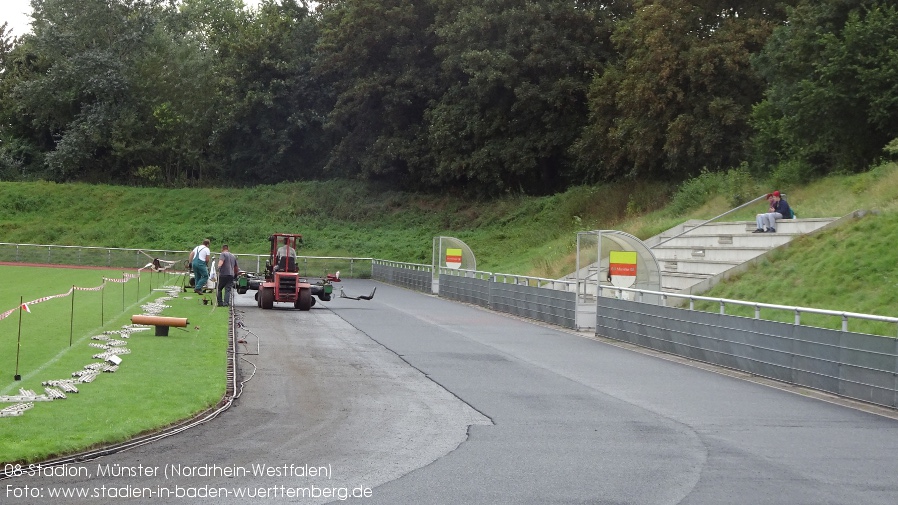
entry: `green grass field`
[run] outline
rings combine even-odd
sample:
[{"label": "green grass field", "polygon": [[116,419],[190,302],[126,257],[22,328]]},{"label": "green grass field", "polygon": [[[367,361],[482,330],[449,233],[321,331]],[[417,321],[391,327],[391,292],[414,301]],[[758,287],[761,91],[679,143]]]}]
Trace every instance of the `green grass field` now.
[{"label": "green grass field", "polygon": [[[38,402],[21,416],[0,418],[0,462],[31,462],[86,449],[104,443],[120,441],[164,427],[215,405],[224,394],[228,324],[226,311],[211,304],[204,306],[196,295],[180,292],[178,297],[168,301],[162,315],[188,318],[190,323],[186,329],[171,328],[168,337],[156,337],[152,329],[134,333],[127,340],[131,353],[122,356],[122,364],[117,372],[100,374],[93,382],[78,385],[80,392],[52,402]],[[31,313],[21,313],[21,341],[18,366],[22,381],[14,381],[20,315],[18,311],[0,322],[0,395],[15,395],[22,387],[43,394],[42,381],[71,378],[73,372],[99,360],[91,357],[103,350],[88,346],[92,336],[130,324],[130,315],[143,313],[142,305],[168,295],[158,289],[165,283],[176,284],[178,276],[144,273],[139,278],[123,283],[107,283],[102,291],[76,291],[72,295],[30,305]],[[66,293],[73,287],[92,288],[103,284],[102,278],[123,279],[122,271],[112,271],[2,266],[0,270],[7,282],[0,288],[0,313],[18,307],[21,296],[26,302],[42,297]]]}]

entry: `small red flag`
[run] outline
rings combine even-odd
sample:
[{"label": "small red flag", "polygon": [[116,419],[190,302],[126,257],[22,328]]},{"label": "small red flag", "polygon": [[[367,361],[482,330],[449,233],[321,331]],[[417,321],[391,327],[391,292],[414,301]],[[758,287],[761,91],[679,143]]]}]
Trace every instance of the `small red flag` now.
[{"label": "small red flag", "polygon": [[23,303],[21,307],[25,312],[31,313],[31,311],[27,304],[28,303]]}]

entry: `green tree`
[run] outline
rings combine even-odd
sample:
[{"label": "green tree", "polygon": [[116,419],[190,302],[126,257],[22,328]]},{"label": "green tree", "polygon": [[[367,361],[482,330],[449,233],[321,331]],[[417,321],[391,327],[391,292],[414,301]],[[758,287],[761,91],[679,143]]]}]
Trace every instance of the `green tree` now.
[{"label": "green tree", "polygon": [[138,113],[131,76],[131,62],[140,51],[144,38],[152,32],[160,2],[108,2],[104,0],[33,0],[33,35],[26,35],[23,42],[34,61],[46,69],[16,83],[10,94],[18,114],[27,118],[36,138],[49,137],[54,144],[45,155],[43,177],[55,180],[89,179],[105,180],[118,178],[127,173],[128,160],[120,156],[113,141],[119,134],[119,129]]},{"label": "green tree", "polygon": [[609,21],[617,11],[612,3],[581,1],[468,0],[456,1],[438,0],[439,12],[434,28],[439,40],[435,53],[442,61],[440,82],[448,83],[445,91],[426,113],[429,135],[436,162],[432,180],[438,184],[475,183],[490,191],[519,190],[534,193],[547,193],[562,187],[571,174],[571,161],[566,154],[583,126],[587,116],[586,92],[592,74],[607,56]]},{"label": "green tree", "polygon": [[[163,22],[158,25],[135,68],[140,89],[142,120],[147,129],[141,146],[147,150],[134,167],[138,176],[147,182],[179,185],[214,183],[221,180],[226,170],[227,156],[218,149],[222,131],[226,131],[230,123],[226,120],[231,111],[234,74],[227,62],[232,39],[240,39],[249,24],[250,14],[241,0],[183,0],[176,10],[167,10]],[[141,145],[141,139],[134,139],[134,145]]]},{"label": "green tree", "polygon": [[321,32],[315,69],[325,88],[323,99],[329,100],[326,131],[335,141],[326,166],[327,173],[384,180],[403,185],[415,185],[432,166],[423,115],[429,103],[440,95],[437,80],[438,62],[433,53],[435,38],[431,28],[435,14],[430,1],[395,0],[328,0],[320,3]]},{"label": "green tree", "polygon": [[590,89],[590,120],[575,148],[583,172],[591,179],[655,176],[681,178],[697,174],[702,168],[723,169],[737,165],[746,158],[751,107],[762,98],[765,83],[750,65],[751,56],[760,51],[772,31],[785,18],[778,1],[740,2],[674,0],[666,1],[645,0],[636,2],[634,16],[617,24],[612,38],[620,56],[598,73]]},{"label": "green tree", "polygon": [[14,180],[25,176],[31,166],[40,166],[41,152],[38,139],[33,138],[28,123],[28,119],[20,115],[13,91],[18,84],[40,70],[36,67],[33,55],[29,52],[26,45],[16,40],[8,29],[8,23],[3,23],[0,27],[0,180]]},{"label": "green tree", "polygon": [[14,38],[7,22],[3,22],[0,26],[0,64],[6,69],[8,56],[14,46]]},{"label": "green tree", "polygon": [[787,161],[798,162],[809,173],[862,170],[881,154],[884,146],[898,135],[898,51],[898,9],[893,2],[866,0],[830,0],[821,2],[804,2],[791,11],[788,24],[777,29],[764,50],[754,62],[769,84],[765,100],[756,107],[752,118],[758,132],[755,139],[755,163],[770,165]]},{"label": "green tree", "polygon": [[228,181],[266,183],[286,180],[315,178],[319,176],[328,145],[323,138],[322,127],[324,113],[319,102],[324,88],[313,76],[314,50],[318,35],[316,23],[307,6],[288,0],[277,2],[266,0],[240,30],[231,32],[216,42],[220,59],[219,66],[223,84],[222,95],[224,99],[213,139],[214,152],[223,167],[222,176]]},{"label": "green tree", "polygon": [[217,87],[214,52],[193,34],[173,30],[182,19],[170,12],[146,40],[142,52],[132,63],[132,83],[136,105],[133,113],[124,118],[113,140],[117,154],[129,163],[127,173],[135,182],[156,185],[179,185],[202,182],[205,178],[214,179],[217,175],[214,162],[209,155],[209,142],[220,107],[221,97]]}]

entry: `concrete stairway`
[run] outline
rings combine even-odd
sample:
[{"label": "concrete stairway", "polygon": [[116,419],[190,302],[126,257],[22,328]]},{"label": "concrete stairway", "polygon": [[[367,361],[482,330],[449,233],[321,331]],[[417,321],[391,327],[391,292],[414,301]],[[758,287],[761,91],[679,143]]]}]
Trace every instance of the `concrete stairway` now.
[{"label": "concrete stairway", "polygon": [[[796,237],[829,227],[844,218],[813,218],[777,221],[777,233],[752,233],[756,228],[755,221],[714,222],[699,226],[703,221],[688,221],[645,241],[655,255],[661,269],[662,291],[683,294],[701,294],[722,280],[742,271],[769,251],[787,244]],[[665,240],[684,231],[689,230],[686,234],[665,242]]]}]

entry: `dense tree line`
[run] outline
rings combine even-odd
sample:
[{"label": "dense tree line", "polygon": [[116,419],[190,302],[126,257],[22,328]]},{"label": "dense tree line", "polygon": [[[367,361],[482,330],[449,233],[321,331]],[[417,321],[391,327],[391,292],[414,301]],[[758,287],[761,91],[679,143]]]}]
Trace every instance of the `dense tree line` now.
[{"label": "dense tree line", "polygon": [[684,179],[702,171],[747,166],[759,172],[786,165],[804,174],[864,170],[898,134],[898,6],[886,0],[325,0],[312,6],[300,0],[266,0],[256,9],[247,9],[239,0],[33,0],[33,32],[19,37],[0,27],[0,179],[107,182],[164,186],[267,183],[318,178],[351,177],[380,181],[408,189],[551,192],[573,185],[622,178]]}]

